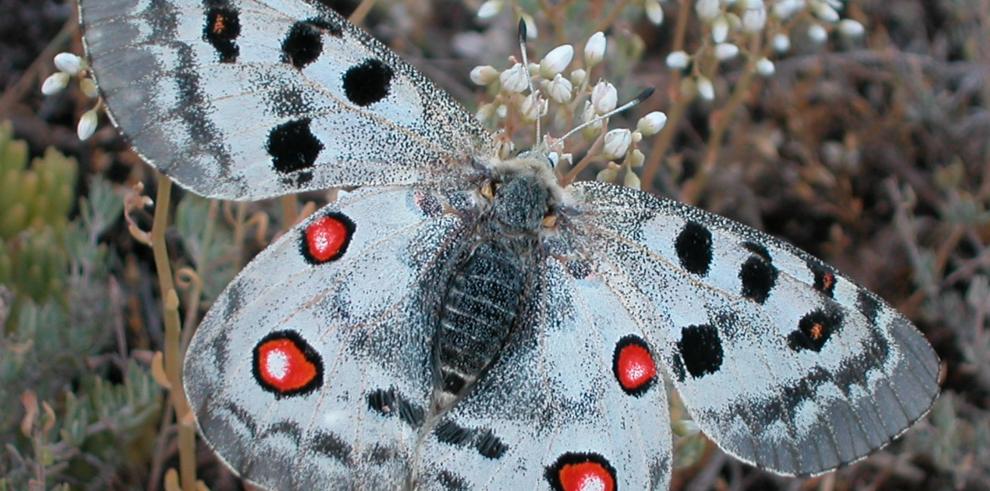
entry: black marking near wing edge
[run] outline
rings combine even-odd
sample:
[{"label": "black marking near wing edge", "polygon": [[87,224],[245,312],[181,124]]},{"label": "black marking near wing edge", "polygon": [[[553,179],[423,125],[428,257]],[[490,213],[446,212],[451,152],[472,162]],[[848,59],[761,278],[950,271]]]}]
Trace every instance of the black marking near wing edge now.
[{"label": "black marking near wing edge", "polygon": [[742,285],[742,295],[760,304],[764,304],[776,282],[779,272],[773,265],[768,251],[764,246],[750,242],[746,242],[742,245],[753,253],[743,264],[738,274]]},{"label": "black marking near wing edge", "polygon": [[703,224],[689,220],[678,235],[675,242],[675,249],[682,267],[692,273],[703,276],[707,274],[713,257],[712,242],[712,234]]},{"label": "black marking near wing edge", "polygon": [[367,106],[383,99],[390,93],[391,81],[394,74],[393,69],[380,60],[374,58],[370,58],[349,68],[343,75],[343,87],[347,98],[353,103],[359,106]]},{"label": "black marking near wing edge", "polygon": [[701,325],[693,325],[682,328],[681,340],[677,344],[679,360],[675,360],[675,370],[680,381],[684,382],[684,372],[676,369],[679,364],[694,378],[699,378],[705,375],[716,373],[720,369],[723,359],[723,351],[717,328],[712,325],[705,324]]},{"label": "black marking near wing edge", "polygon": [[290,63],[299,70],[316,60],[322,52],[323,47],[322,36],[325,32],[339,38],[342,34],[340,27],[326,20],[316,18],[307,20],[295,22],[289,30],[281,46],[283,62]]},{"label": "black marking near wing edge", "polygon": [[478,437],[475,447],[482,456],[491,459],[497,459],[503,456],[508,449],[508,447],[489,429],[481,432]]},{"label": "black marking near wing edge", "polygon": [[202,38],[211,44],[217,52],[219,61],[223,63],[231,63],[235,62],[239,53],[239,48],[235,41],[240,34],[241,27],[239,17],[239,13],[229,0],[209,0],[205,2],[207,7],[205,24]]},{"label": "black marking near wing edge", "polygon": [[830,337],[841,329],[843,314],[839,309],[834,308],[817,309],[807,314],[801,318],[797,329],[788,335],[788,344],[793,351],[811,350],[819,353]]},{"label": "black marking near wing edge", "polygon": [[834,297],[834,289],[837,282],[837,276],[831,269],[816,261],[809,260],[807,263],[808,269],[812,272],[814,280],[814,288],[830,298]]},{"label": "black marking near wing edge", "polygon": [[308,117],[278,125],[270,131],[266,147],[267,152],[271,155],[274,168],[279,173],[290,179],[294,177],[297,185],[309,182],[313,177],[312,169],[320,152],[324,149],[324,145],[313,133],[310,128],[311,121]]},{"label": "black marking near wing edge", "polygon": [[414,428],[419,428],[423,423],[425,416],[423,408],[409,401],[393,388],[387,390],[377,389],[369,393],[367,397],[369,408],[384,416],[388,417],[396,415],[404,422]]}]

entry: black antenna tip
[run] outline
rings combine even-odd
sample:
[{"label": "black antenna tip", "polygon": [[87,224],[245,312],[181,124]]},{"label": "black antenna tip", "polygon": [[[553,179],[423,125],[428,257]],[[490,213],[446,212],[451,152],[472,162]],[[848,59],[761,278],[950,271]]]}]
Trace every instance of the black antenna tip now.
[{"label": "black antenna tip", "polygon": [[526,24],[525,20],[521,17],[518,24],[518,31],[519,43],[525,43],[527,36],[527,31]]},{"label": "black antenna tip", "polygon": [[651,97],[655,90],[653,87],[648,87],[641,91],[639,95],[636,98],[637,103],[640,103]]}]

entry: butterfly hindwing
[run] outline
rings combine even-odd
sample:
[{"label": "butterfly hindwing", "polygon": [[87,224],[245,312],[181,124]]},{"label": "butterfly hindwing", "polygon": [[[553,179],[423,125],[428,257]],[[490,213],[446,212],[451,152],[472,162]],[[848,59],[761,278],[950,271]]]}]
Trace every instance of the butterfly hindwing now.
[{"label": "butterfly hindwing", "polygon": [[407,479],[417,435],[426,417],[432,386],[430,343],[434,323],[429,306],[439,301],[436,290],[420,286],[436,284],[463,238],[464,222],[457,213],[441,214],[441,206],[453,206],[441,196],[404,189],[377,189],[349,193],[294,228],[254,259],[219,297],[193,337],[185,362],[184,386],[204,438],[230,467],[248,480],[270,489],[328,489],[349,484],[372,488],[387,488]]},{"label": "butterfly hindwing", "polygon": [[534,272],[533,290],[527,294],[521,318],[500,355],[476,386],[439,420],[419,451],[418,485],[423,489],[666,489],[669,482],[671,436],[663,381],[655,365],[652,349],[637,326],[596,275],[581,264],[549,257]]},{"label": "butterfly hindwing", "polygon": [[938,392],[938,361],[933,350],[910,322],[871,293],[863,289],[818,260],[763,233],[700,210],[624,188],[598,183],[577,183],[571,188],[579,195],[578,214],[572,224],[596,243],[596,260],[613,265],[618,274],[608,274],[605,281],[617,292],[664,360],[687,409],[705,433],[727,451],[744,460],[783,474],[805,475],[819,473],[853,461],[886,444],[927,411]]},{"label": "butterfly hindwing", "polygon": [[472,157],[489,155],[492,136],[444,92],[376,40],[318,1],[294,0],[152,0],[80,1],[80,14],[93,73],[115,123],[145,160],[198,194],[210,197],[251,200],[306,190],[363,185],[422,184],[436,188],[461,182],[472,170]]}]

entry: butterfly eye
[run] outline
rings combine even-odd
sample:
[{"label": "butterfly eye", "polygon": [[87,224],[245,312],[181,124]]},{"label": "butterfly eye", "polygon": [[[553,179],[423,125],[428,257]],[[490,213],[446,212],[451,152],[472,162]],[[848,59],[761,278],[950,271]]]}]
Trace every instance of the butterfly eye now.
[{"label": "butterfly eye", "polygon": [[557,215],[553,213],[547,213],[544,217],[542,221],[542,226],[545,228],[552,228],[556,226],[557,219]]}]

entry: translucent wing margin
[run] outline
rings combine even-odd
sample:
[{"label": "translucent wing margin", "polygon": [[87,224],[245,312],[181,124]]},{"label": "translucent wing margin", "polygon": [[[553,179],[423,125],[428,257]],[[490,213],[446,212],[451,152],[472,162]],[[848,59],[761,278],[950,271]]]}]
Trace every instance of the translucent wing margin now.
[{"label": "translucent wing margin", "polygon": [[493,138],[449,96],[379,42],[319,2],[302,0],[221,0],[206,2],[187,0],[81,0],[80,12],[85,44],[93,72],[112,119],[145,160],[191,190],[209,197],[252,200],[300,191],[344,186],[416,184],[451,187],[472,172],[471,157],[492,155]]},{"label": "translucent wing margin", "polygon": [[605,281],[619,294],[662,356],[687,408],[705,433],[726,451],[756,465],[784,474],[810,476],[856,460],[889,442],[927,412],[938,393],[938,359],[928,343],[909,321],[873,294],[861,288],[824,263],[766,234],[707,212],[626,188],[584,181],[569,188],[577,198],[576,212],[563,223],[594,241],[597,253],[592,257],[615,267]]},{"label": "translucent wing margin", "polygon": [[582,489],[668,489],[671,460],[671,438],[663,380],[651,369],[654,357],[640,330],[595,273],[581,268],[585,265],[548,257],[534,274],[534,290],[528,294],[524,311],[500,357],[465,398],[439,419],[433,431],[424,436],[417,463],[417,489],[576,489],[575,484],[584,482]]},{"label": "translucent wing margin", "polygon": [[407,190],[378,189],[347,194],[286,234],[254,259],[218,298],[193,337],[185,362],[184,386],[204,439],[233,470],[249,481],[270,489],[390,488],[408,479],[413,450],[427,413],[432,386],[430,340],[435,323],[430,306],[439,301],[436,290],[420,286],[440,283],[466,227],[459,215],[439,213],[445,204],[438,196]]}]

